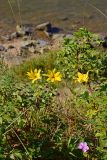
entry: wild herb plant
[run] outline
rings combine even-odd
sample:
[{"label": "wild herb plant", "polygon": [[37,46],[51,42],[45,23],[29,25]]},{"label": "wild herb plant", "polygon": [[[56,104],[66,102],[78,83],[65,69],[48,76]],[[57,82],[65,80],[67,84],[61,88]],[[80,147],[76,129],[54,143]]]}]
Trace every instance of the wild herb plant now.
[{"label": "wild herb plant", "polygon": [[56,64],[63,72],[64,77],[69,79],[73,79],[77,73],[78,72],[86,73],[88,71],[89,73],[89,71],[97,74],[101,63],[101,54],[99,51],[98,52],[94,46],[99,46],[102,42],[102,41],[97,35],[96,39],[95,36],[90,32],[86,29],[84,28],[80,28],[79,31],[75,32],[72,36],[71,38],[65,38],[63,50],[58,53],[58,57],[56,63]]},{"label": "wild herb plant", "polygon": [[[37,159],[44,160],[53,160],[57,159],[66,160],[107,160],[107,108],[107,99],[106,62],[106,52],[101,47],[102,40],[97,37],[82,27],[80,30],[75,33],[70,39],[65,39],[63,51],[58,52],[52,62],[48,56],[46,61],[38,59],[38,62],[29,63],[14,69],[9,69],[2,64],[0,67],[0,74],[1,78],[0,83],[0,160],[33,160]],[[21,71],[21,77],[18,75]]]}]

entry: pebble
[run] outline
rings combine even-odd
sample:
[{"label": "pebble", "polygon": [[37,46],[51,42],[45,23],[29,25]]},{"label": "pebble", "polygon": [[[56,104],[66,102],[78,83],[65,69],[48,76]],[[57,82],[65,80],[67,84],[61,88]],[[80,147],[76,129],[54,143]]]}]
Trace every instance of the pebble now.
[{"label": "pebble", "polygon": [[5,51],[5,47],[1,45],[0,46],[0,51]]},{"label": "pebble", "polygon": [[36,30],[43,30],[41,31],[47,30],[51,28],[51,23],[50,22],[47,22],[40,24],[36,26]]}]

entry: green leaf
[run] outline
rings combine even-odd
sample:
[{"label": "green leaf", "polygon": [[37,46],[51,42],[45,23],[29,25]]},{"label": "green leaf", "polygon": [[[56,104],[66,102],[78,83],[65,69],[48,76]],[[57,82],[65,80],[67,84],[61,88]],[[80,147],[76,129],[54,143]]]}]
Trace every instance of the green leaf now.
[{"label": "green leaf", "polygon": [[0,118],[0,123],[1,125],[3,120],[1,116]]}]

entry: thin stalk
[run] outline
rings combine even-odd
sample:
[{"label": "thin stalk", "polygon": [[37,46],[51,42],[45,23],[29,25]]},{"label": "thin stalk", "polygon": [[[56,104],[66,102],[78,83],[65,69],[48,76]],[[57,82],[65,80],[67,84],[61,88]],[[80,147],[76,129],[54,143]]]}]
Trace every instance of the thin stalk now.
[{"label": "thin stalk", "polygon": [[[29,156],[29,153],[27,149],[22,141],[18,135],[15,131],[16,130],[12,129],[14,133],[20,142],[28,156]],[[30,156],[29,159],[30,160],[31,160]]]},{"label": "thin stalk", "polygon": [[21,9],[20,0],[17,0],[18,9],[19,15],[20,23],[22,26],[22,20],[21,13]]},{"label": "thin stalk", "polygon": [[27,112],[30,108],[29,108],[22,113],[14,120],[10,123],[11,124],[7,126],[5,130],[7,130],[3,135],[4,135],[8,132],[11,131],[6,129],[10,128],[10,126],[14,124],[19,118]]},{"label": "thin stalk", "polygon": [[87,4],[89,5],[95,9],[100,13],[107,19],[107,15],[105,15],[102,11],[92,4],[90,3]]},{"label": "thin stalk", "polygon": [[83,13],[83,26],[85,26],[85,14],[87,6],[89,0],[88,0],[84,2]]},{"label": "thin stalk", "polygon": [[16,23],[17,25],[18,23],[18,22],[13,9],[12,5],[10,0],[8,0],[8,3],[10,7],[13,17]]}]

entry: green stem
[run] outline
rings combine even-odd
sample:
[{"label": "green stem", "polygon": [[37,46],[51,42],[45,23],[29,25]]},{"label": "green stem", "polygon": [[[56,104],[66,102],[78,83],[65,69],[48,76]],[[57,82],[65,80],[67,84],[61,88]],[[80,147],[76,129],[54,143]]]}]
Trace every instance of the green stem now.
[{"label": "green stem", "polygon": [[12,5],[10,0],[8,0],[8,3],[10,7],[13,17],[16,23],[17,25],[18,23],[18,22],[13,9]]},{"label": "green stem", "polygon": [[21,11],[20,0],[17,0],[18,9],[19,15],[20,23],[22,26],[22,22]]}]

